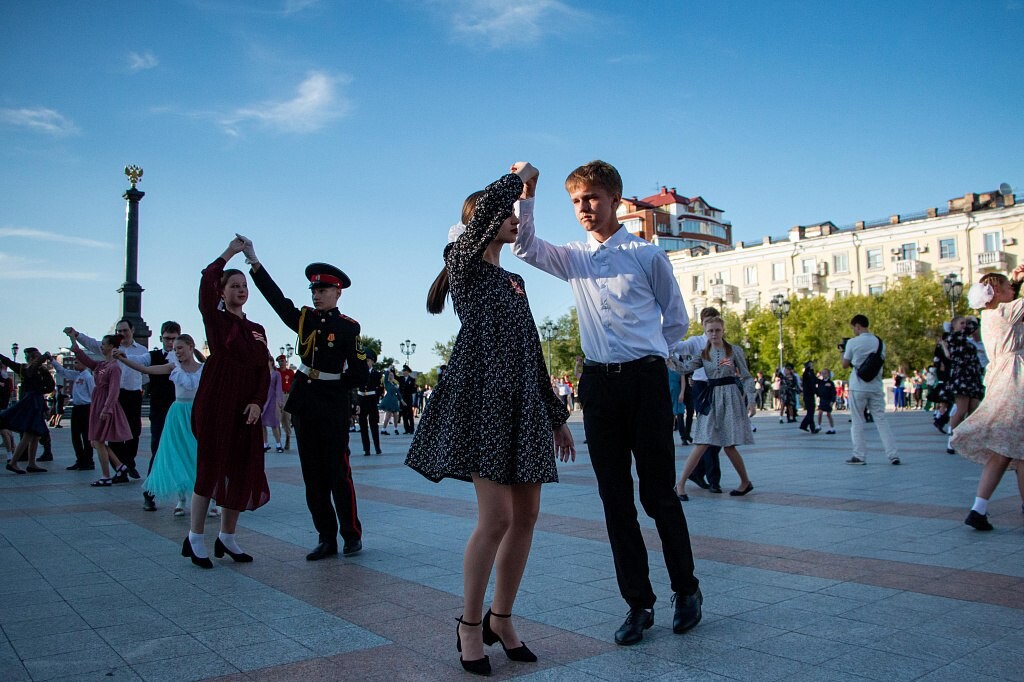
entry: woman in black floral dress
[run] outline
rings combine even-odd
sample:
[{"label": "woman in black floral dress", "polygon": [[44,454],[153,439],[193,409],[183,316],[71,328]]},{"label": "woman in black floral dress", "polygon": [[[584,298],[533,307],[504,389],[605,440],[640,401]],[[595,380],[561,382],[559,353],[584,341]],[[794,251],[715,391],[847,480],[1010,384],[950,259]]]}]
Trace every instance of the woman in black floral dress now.
[{"label": "woman in black floral dress", "polygon": [[[967,318],[957,316],[951,323],[951,332],[947,341],[950,358],[950,376],[947,389],[956,407],[956,412],[950,417],[950,428],[951,432],[978,407],[984,395],[983,370],[977,354],[977,348],[969,338],[977,329],[967,329]],[[956,454],[951,444],[952,436],[947,447],[947,453]]]},{"label": "woman in black floral dress", "polygon": [[[428,295],[428,311],[441,312],[448,289],[462,324],[445,373],[440,378],[425,409],[405,463],[435,483],[446,477],[474,482],[479,518],[466,547],[464,559],[464,611],[457,627],[457,642],[464,669],[479,674],[490,674],[489,658],[483,655],[483,645],[499,642],[512,660],[533,661],[537,659],[519,639],[509,617],[524,570],[539,509],[541,484],[557,481],[556,454],[564,461],[576,458],[572,437],[566,424],[568,413],[551,388],[535,323],[530,310],[522,278],[498,266],[502,245],[514,242],[519,228],[512,208],[524,189],[524,179],[509,173],[468,199],[462,211],[466,230],[444,249],[445,267]],[[483,600],[493,565],[497,571],[492,609],[482,616]],[[536,170],[528,166],[519,172],[527,177],[529,194],[536,183]]]}]

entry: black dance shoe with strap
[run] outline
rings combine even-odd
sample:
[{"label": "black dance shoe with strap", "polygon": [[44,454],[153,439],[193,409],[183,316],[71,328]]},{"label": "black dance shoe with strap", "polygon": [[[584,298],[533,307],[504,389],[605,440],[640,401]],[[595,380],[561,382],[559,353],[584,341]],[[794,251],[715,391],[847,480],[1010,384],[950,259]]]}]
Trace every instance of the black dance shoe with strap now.
[{"label": "black dance shoe with strap", "polygon": [[200,558],[195,555],[188,537],[186,536],[183,543],[181,554],[183,557],[187,557],[191,559],[192,563],[204,569],[213,569],[213,564],[210,558]]},{"label": "black dance shoe with strap", "polygon": [[521,662],[536,662],[539,658],[523,643],[519,646],[511,649],[507,648],[503,641],[492,629],[490,625],[490,617],[506,619],[510,618],[512,614],[498,614],[488,610],[483,620],[483,640],[486,645],[492,645],[495,643],[500,643],[505,653],[510,660]]},{"label": "black dance shoe with strap", "polygon": [[226,554],[232,558],[235,562],[242,563],[253,562],[253,557],[243,552],[235,553],[226,547],[218,537],[215,541],[214,552],[214,556],[217,558],[222,558]]},{"label": "black dance shoe with strap", "polygon": [[473,674],[484,676],[490,676],[491,672],[489,657],[485,655],[483,658],[468,661],[462,658],[461,653],[462,649],[461,640],[461,636],[459,632],[459,625],[464,625],[468,627],[479,627],[481,622],[471,623],[463,620],[461,616],[457,619],[457,625],[456,629],[457,635],[457,651],[460,652],[460,662],[464,670]]}]

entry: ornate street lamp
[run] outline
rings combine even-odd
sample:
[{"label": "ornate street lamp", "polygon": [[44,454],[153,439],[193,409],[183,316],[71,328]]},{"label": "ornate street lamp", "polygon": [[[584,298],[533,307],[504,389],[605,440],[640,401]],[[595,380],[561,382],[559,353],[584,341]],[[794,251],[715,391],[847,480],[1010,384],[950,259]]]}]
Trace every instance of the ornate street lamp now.
[{"label": "ornate street lamp", "polygon": [[539,326],[540,333],[547,343],[547,359],[548,371],[550,375],[552,366],[551,359],[551,341],[555,338],[557,330],[557,325],[549,320],[547,320]]},{"label": "ornate street lamp", "polygon": [[416,344],[412,342],[407,338],[404,342],[400,343],[400,352],[406,356],[406,365],[411,367],[410,360],[410,356],[415,353],[416,348]]},{"label": "ornate street lamp", "polygon": [[790,313],[791,307],[791,302],[781,294],[777,294],[771,299],[770,304],[771,310],[773,314],[779,321],[779,342],[778,346],[779,354],[779,365],[778,369],[781,375],[783,368],[783,351],[784,347],[783,338],[783,319]]},{"label": "ornate street lamp", "polygon": [[19,349],[19,345],[16,343],[12,343],[11,349],[12,355],[12,360],[17,361],[17,357]]},{"label": "ornate street lamp", "polygon": [[963,283],[959,281],[955,274],[950,274],[945,277],[942,282],[943,290],[950,304],[951,313],[950,320],[955,316],[955,309],[956,305],[963,293]]},{"label": "ornate street lamp", "polygon": [[279,348],[280,354],[286,357],[286,362],[291,360],[290,359],[294,353],[294,349],[291,344],[287,344]]}]

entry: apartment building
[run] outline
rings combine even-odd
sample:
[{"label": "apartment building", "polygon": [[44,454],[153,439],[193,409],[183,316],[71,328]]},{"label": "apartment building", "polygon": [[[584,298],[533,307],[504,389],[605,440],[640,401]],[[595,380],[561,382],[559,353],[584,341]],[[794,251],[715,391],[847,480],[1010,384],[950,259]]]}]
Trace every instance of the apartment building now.
[{"label": "apartment building", "polygon": [[683,295],[694,315],[708,305],[741,313],[767,304],[774,295],[831,298],[860,294],[880,294],[902,277],[953,277],[969,284],[988,271],[1010,272],[1021,260],[1024,237],[1024,197],[1017,198],[1005,185],[998,191],[968,194],[948,201],[945,208],[932,208],[910,215],[893,215],[885,220],[839,227],[831,222],[791,228],[784,237],[767,237],[756,243],[694,245],[668,254]]}]

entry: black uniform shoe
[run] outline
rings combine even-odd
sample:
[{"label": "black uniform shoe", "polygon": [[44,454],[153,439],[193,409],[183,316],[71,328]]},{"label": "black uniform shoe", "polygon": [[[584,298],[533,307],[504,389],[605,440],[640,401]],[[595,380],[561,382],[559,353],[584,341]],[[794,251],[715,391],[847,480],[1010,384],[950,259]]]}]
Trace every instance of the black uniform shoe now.
[{"label": "black uniform shoe", "polygon": [[128,471],[128,475],[133,479],[140,479],[140,474],[136,468],[135,467],[131,467]]},{"label": "black uniform shoe", "polygon": [[614,637],[617,644],[626,646],[635,644],[639,642],[643,639],[643,631],[650,628],[653,624],[654,620],[654,613],[653,609],[636,608],[630,610],[623,624],[616,632]]},{"label": "black uniform shoe", "polygon": [[73,465],[66,467],[66,470],[73,471],[82,470],[82,466],[81,468],[78,463],[73,464]]},{"label": "black uniform shoe", "polygon": [[37,461],[53,461],[53,456],[52,452],[47,452],[37,458]]},{"label": "black uniform shoe", "polygon": [[144,505],[143,507],[144,511],[156,511],[157,509],[154,496],[144,492]]},{"label": "black uniform shoe", "polygon": [[695,484],[700,488],[706,490],[710,487],[708,483],[703,476],[699,476],[695,474],[692,474],[687,478]]},{"label": "black uniform shoe", "polygon": [[331,543],[321,542],[314,550],[307,554],[306,559],[309,561],[315,561],[323,559],[327,557],[337,555],[338,548],[336,544]]},{"label": "black uniform shoe", "polygon": [[672,599],[675,607],[673,619],[673,632],[677,634],[683,633],[697,625],[700,621],[702,617],[702,607],[703,597],[699,588],[694,594],[689,596],[674,595]]},{"label": "black uniform shoe", "polygon": [[351,556],[357,554],[362,551],[362,547],[361,540],[356,540],[350,543],[348,542],[345,543],[343,549],[343,556]]}]

